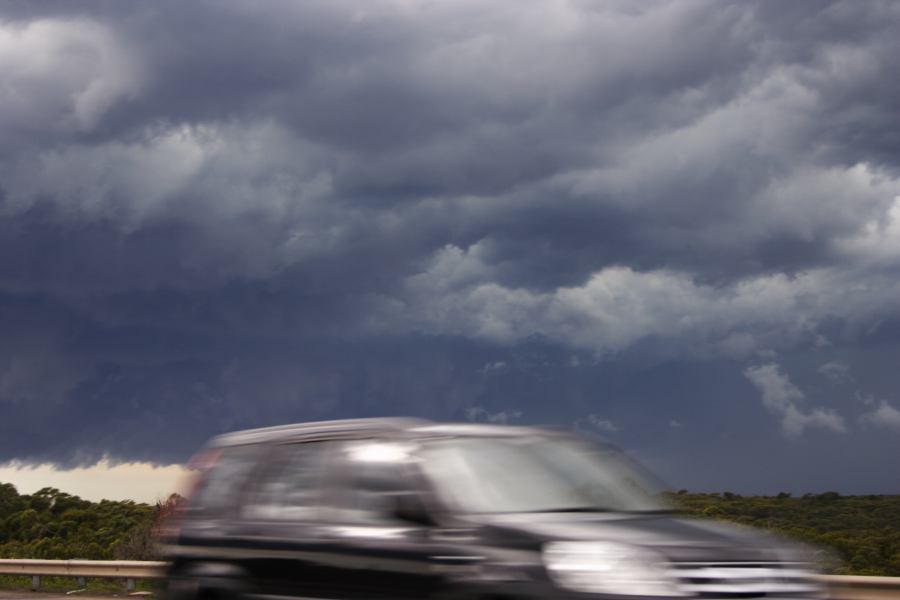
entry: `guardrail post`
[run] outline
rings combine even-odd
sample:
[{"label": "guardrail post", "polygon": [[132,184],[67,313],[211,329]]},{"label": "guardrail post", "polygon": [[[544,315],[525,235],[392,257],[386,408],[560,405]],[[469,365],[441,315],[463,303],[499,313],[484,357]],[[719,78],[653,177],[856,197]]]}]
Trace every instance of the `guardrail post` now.
[{"label": "guardrail post", "polygon": [[36,590],[39,589],[40,585],[40,576],[36,575],[33,575],[32,578],[31,586],[32,590]]},{"label": "guardrail post", "polygon": [[76,586],[79,588],[84,588],[86,584],[86,582],[85,577],[78,577],[77,580]]},{"label": "guardrail post", "polygon": [[128,592],[133,592],[135,589],[135,580],[129,577],[126,581],[126,587]]}]

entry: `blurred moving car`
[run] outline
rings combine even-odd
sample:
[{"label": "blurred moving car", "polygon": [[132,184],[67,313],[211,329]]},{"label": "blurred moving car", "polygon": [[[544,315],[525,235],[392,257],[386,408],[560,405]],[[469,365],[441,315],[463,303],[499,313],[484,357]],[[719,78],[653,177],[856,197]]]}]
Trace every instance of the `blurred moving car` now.
[{"label": "blurred moving car", "polygon": [[674,516],[661,501],[654,479],[613,447],[559,431],[534,428],[479,425],[447,425],[407,419],[368,419],[302,424],[238,432],[214,438],[192,461],[199,472],[196,487],[163,549],[171,563],[167,589],[171,600],[250,597],[357,598],[817,598],[823,595],[803,549],[748,529]]}]

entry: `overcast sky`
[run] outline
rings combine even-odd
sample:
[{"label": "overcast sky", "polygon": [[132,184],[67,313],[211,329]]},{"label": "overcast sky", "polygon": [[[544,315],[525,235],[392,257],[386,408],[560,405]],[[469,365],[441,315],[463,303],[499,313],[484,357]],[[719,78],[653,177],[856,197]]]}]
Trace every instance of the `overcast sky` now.
[{"label": "overcast sky", "polygon": [[518,0],[90,3],[5,1],[0,9],[0,461],[73,467],[108,462],[182,463],[210,434],[291,421],[398,414],[445,420],[551,424],[597,432],[634,453],[676,487],[758,493],[836,490],[847,493],[900,493],[900,76],[900,2],[795,2]]}]

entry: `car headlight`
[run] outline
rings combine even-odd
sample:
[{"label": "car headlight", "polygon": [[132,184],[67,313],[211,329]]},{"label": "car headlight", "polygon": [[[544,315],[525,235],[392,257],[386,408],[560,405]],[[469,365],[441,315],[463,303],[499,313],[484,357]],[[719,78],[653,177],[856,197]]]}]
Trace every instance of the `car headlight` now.
[{"label": "car headlight", "polygon": [[545,567],[554,581],[560,586],[574,591],[599,594],[654,596],[685,596],[675,579],[667,572],[665,558],[647,550],[626,544],[599,542],[552,542],[545,545],[543,551]]}]

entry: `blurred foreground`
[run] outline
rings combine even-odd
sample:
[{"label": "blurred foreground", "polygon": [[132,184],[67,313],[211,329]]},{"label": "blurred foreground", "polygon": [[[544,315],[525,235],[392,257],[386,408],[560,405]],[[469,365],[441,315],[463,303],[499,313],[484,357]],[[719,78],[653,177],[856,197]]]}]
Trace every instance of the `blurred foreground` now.
[{"label": "blurred foreground", "polygon": [[368,419],[291,424],[216,436],[190,461],[197,473],[193,490],[171,524],[162,528],[163,557],[169,560],[166,583],[172,600],[241,595],[347,598],[576,598],[645,597],[688,598],[824,598],[827,593],[816,574],[824,554],[814,548],[749,528],[674,514],[657,479],[615,447],[601,439],[552,428],[440,423],[407,418]]}]

